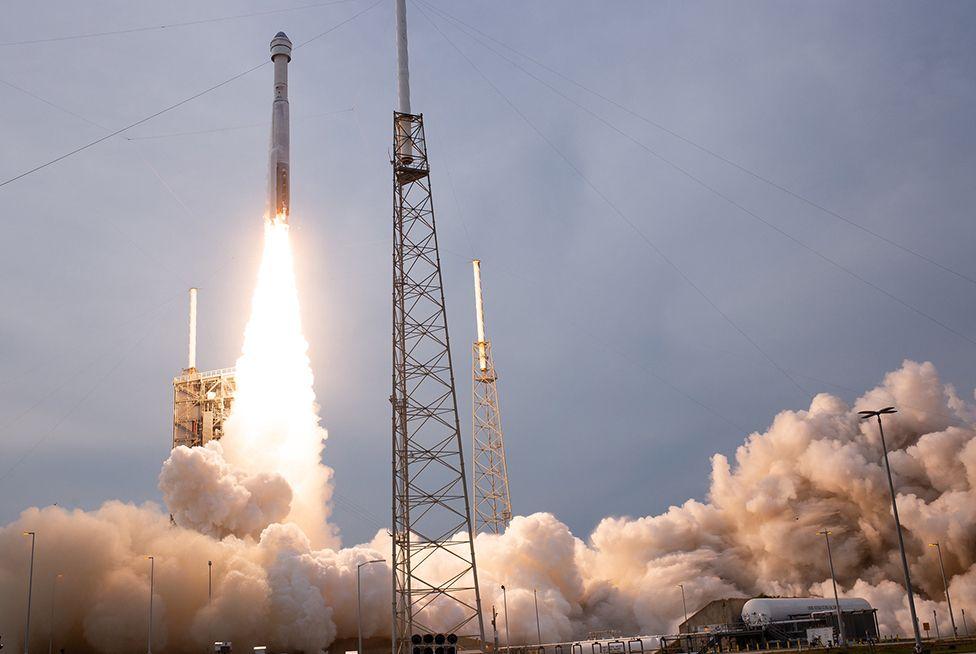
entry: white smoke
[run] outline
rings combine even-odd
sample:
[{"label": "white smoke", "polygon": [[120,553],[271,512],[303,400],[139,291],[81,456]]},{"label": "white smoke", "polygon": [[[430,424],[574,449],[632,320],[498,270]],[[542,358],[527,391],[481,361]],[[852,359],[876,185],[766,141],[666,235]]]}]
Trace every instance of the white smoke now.
[{"label": "white smoke", "polygon": [[174,449],[162,468],[159,478],[159,487],[175,523],[218,538],[227,535],[258,537],[269,524],[284,521],[291,511],[292,488],[282,476],[276,473],[248,473],[233,467],[224,459],[222,446],[219,441],[213,441],[202,447],[190,448],[183,446]]},{"label": "white smoke", "polygon": [[[780,412],[767,432],[750,434],[733,459],[715,454],[707,501],[690,500],[657,516],[605,518],[584,542],[548,513],[516,517],[503,535],[480,534],[475,541],[485,615],[496,607],[501,642],[507,638],[501,584],[506,586],[511,642],[536,642],[535,598],[537,594],[542,640],[549,642],[577,639],[590,630],[613,628],[626,633],[672,633],[683,614],[678,583],[684,584],[690,611],[717,597],[828,594],[830,586],[821,529],[830,527],[837,577],[843,595],[864,597],[878,609],[882,633],[908,635],[910,627],[876,425],[857,420],[856,409],[895,405],[900,412],[886,419],[886,431],[921,620],[937,611],[944,634],[950,631],[937,560],[929,542],[941,542],[959,629],[961,610],[976,606],[976,411],[939,380],[934,365],[907,361],[851,406],[828,394],[816,396],[807,410]],[[149,554],[156,558],[153,647],[170,651],[198,650],[214,640],[316,653],[338,639],[356,636],[356,564],[388,555],[390,542],[384,531],[368,544],[340,550],[316,545],[290,507],[293,481],[273,467],[239,466],[214,446],[173,452],[159,479],[176,526],[161,507],[110,502],[91,512],[31,508],[0,531],[0,631],[15,650],[23,628],[28,542],[22,530],[38,532],[31,646],[46,647],[54,575],[59,572],[56,648],[118,653],[146,646]],[[390,571],[385,564],[362,567],[364,635],[389,637]],[[207,561],[213,561],[213,601],[207,597]]]}]

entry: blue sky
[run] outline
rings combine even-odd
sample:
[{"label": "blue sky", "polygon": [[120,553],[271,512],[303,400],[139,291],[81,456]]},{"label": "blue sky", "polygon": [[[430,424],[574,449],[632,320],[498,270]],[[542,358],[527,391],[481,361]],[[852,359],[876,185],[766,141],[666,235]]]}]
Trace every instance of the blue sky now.
[{"label": "blue sky", "polygon": [[[447,2],[424,0],[514,48],[514,52],[466,32],[421,3],[409,4],[413,105],[425,115],[464,440],[470,441],[470,346],[475,334],[469,259],[482,258],[488,331],[495,353],[515,512],[552,510],[582,536],[604,515],[648,515],[705,492],[711,453],[729,452],[783,408],[803,408],[815,392],[831,391],[850,400],[908,358],[931,361],[967,398],[976,384],[976,266],[971,258],[976,169],[974,6],[968,3],[845,2]],[[240,346],[261,243],[272,72],[267,65],[97,146],[0,188],[5,233],[0,245],[0,522],[37,503],[92,507],[106,499],[157,500],[156,476],[170,444],[171,380],[185,359],[185,288],[200,286],[199,364],[207,369],[233,365]],[[339,499],[334,515],[347,543],[362,541],[389,521],[391,171],[388,166],[394,86],[391,1],[385,0],[352,21],[296,50],[291,68],[293,221],[304,318]],[[266,60],[268,41],[280,28],[299,44],[371,6],[368,0],[332,4],[285,2],[7,2],[0,35],[0,182],[234,76]],[[50,38],[258,13],[274,13],[81,39]],[[823,207],[824,211],[707,153],[706,149]],[[844,221],[894,240],[900,248]]]}]

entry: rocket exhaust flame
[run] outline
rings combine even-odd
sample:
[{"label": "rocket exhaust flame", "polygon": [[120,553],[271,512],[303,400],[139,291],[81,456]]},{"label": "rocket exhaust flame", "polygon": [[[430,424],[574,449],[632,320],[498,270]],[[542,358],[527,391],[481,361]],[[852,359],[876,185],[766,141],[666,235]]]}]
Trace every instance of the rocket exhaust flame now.
[{"label": "rocket exhaust flame", "polygon": [[315,545],[336,545],[335,530],[327,525],[327,503],[331,496],[331,470],[320,462],[327,433],[319,424],[307,343],[303,335],[288,224],[283,221],[266,222],[264,251],[252,302],[252,313],[246,328],[243,349],[236,368],[237,390],[233,410],[225,425],[225,435],[221,442],[226,460],[238,469],[251,473],[275,473],[287,481],[294,493],[288,520],[299,524]]}]

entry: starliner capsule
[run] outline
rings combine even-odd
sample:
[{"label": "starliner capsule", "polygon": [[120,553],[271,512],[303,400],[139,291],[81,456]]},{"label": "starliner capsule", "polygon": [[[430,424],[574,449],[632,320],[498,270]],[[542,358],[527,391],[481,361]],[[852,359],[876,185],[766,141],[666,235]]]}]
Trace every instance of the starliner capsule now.
[{"label": "starliner capsule", "polygon": [[274,93],[270,147],[269,176],[269,216],[271,220],[287,223],[290,211],[289,128],[288,75],[288,65],[291,60],[292,43],[284,32],[278,32],[271,42],[270,48],[274,71]]}]

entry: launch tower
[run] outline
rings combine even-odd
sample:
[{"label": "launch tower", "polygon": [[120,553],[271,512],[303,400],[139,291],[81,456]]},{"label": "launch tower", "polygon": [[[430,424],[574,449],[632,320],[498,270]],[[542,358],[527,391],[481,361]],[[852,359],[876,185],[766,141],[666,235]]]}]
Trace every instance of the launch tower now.
[{"label": "launch tower", "polygon": [[479,260],[473,260],[473,266],[478,340],[473,345],[473,382],[472,386],[473,418],[472,425],[473,439],[472,469],[476,532],[502,533],[510,522],[512,515],[506,460],[496,384],[497,378],[494,367],[490,341],[486,338],[482,288]]},{"label": "launch tower", "polygon": [[222,438],[224,420],[229,416],[236,389],[235,369],[231,368],[200,372],[196,367],[196,342],[197,288],[190,288],[189,345],[187,367],[173,381],[174,396],[173,423],[173,448],[182,445],[190,447],[203,445],[212,440]]},{"label": "launch tower", "polygon": [[484,640],[469,498],[465,472],[429,174],[423,117],[410,111],[405,0],[396,0],[396,31],[398,70],[398,107],[393,116],[394,229],[393,268],[392,482],[393,654],[421,654],[433,644],[442,645],[434,634],[475,637],[480,648]]}]

